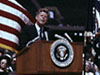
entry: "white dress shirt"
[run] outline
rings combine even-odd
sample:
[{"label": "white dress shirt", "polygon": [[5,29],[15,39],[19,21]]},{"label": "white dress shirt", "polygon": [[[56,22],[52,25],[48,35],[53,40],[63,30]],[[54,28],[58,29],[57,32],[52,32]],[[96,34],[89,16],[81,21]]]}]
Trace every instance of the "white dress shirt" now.
[{"label": "white dress shirt", "polygon": [[40,36],[40,28],[38,24],[36,23],[35,22],[36,31],[37,29],[38,36]]},{"label": "white dress shirt", "polygon": [[[38,24],[36,22],[35,25],[39,38],[40,36],[40,28]],[[46,30],[44,33],[44,34],[46,38],[46,41],[49,41],[48,34]]]}]

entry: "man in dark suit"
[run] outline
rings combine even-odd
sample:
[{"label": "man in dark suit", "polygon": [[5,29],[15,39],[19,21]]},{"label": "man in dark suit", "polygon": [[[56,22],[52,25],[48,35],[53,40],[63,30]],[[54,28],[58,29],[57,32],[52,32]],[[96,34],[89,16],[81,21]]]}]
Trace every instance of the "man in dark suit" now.
[{"label": "man in dark suit", "polygon": [[29,42],[37,37],[38,41],[40,39],[47,40],[48,42],[49,38],[48,40],[48,35],[47,31],[45,31],[44,25],[47,23],[49,15],[48,9],[44,8],[41,8],[41,10],[40,8],[36,14],[36,18],[35,16],[36,21],[34,25],[29,26],[25,26],[22,31],[21,36],[20,34],[19,48],[20,49],[24,48],[27,44]]}]

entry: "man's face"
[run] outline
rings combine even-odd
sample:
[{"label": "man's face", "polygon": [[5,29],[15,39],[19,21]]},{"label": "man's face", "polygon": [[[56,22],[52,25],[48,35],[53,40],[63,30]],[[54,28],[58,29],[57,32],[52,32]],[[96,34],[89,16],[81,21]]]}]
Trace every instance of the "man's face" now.
[{"label": "man's face", "polygon": [[41,28],[46,22],[47,24],[48,18],[48,14],[44,12],[40,12],[36,17],[36,21],[37,23]]}]

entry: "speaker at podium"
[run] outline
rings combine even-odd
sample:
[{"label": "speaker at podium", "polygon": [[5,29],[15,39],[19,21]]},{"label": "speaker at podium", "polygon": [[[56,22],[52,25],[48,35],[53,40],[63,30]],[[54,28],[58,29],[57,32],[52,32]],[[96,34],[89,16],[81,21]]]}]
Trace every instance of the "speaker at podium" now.
[{"label": "speaker at podium", "polygon": [[37,41],[32,44],[27,48],[24,48],[22,53],[21,53],[17,56],[16,67],[16,73],[19,74],[27,75],[32,74],[58,74],[75,75],[81,75],[83,67],[82,66],[82,59],[83,47],[83,43],[79,42],[74,42],[70,44],[67,40],[57,40],[55,41]]}]

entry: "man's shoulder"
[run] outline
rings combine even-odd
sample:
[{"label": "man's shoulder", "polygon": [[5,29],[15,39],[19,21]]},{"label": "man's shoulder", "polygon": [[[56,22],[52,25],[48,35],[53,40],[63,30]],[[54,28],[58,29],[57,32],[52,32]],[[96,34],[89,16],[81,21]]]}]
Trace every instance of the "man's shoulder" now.
[{"label": "man's shoulder", "polygon": [[35,25],[25,25],[23,28],[24,30],[31,29],[35,28]]},{"label": "man's shoulder", "polygon": [[25,25],[24,28],[28,28],[35,27],[35,25]]},{"label": "man's shoulder", "polygon": [[30,32],[36,30],[34,25],[30,25],[29,27],[29,25],[25,25],[22,29],[22,33],[25,32],[23,33]]},{"label": "man's shoulder", "polygon": [[50,29],[48,27],[44,26],[44,31],[48,31]]}]

